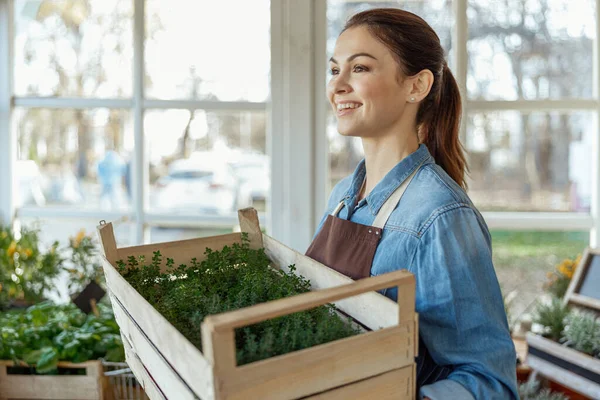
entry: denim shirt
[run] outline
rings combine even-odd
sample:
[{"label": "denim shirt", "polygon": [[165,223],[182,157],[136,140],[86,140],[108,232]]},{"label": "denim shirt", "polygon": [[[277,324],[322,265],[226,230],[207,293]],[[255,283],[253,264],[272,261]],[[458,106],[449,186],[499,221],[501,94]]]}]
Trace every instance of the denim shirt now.
[{"label": "denim shirt", "polygon": [[[395,166],[376,186],[367,197],[357,203],[357,196],[366,173],[364,160],[360,162],[353,174],[340,181],[332,191],[325,214],[317,230],[317,234],[328,216],[343,199],[345,205],[337,217],[370,226],[384,202],[403,181],[421,164],[419,169],[384,228],[371,268],[371,275],[378,275],[401,269],[408,269],[416,277],[416,310],[419,314],[419,334],[435,362],[441,366],[449,366],[453,369],[448,378],[422,387],[419,396],[434,399],[518,399],[516,377],[516,353],[510,334],[500,289],[492,262],[491,238],[485,222],[464,191],[435,163],[426,146],[421,144],[418,149]],[[397,287],[381,293],[397,302]]]}]

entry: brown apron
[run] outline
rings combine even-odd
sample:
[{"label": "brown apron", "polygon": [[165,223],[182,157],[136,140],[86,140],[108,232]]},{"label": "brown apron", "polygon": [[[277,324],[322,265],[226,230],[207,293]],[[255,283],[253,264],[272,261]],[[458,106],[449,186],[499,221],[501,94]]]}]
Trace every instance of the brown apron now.
[{"label": "brown apron", "polygon": [[[378,213],[372,226],[364,225],[338,218],[338,213],[345,204],[342,200],[330,216],[329,214],[322,228],[313,241],[307,251],[306,255],[327,266],[355,280],[370,276],[372,263],[378,243],[381,238],[384,226],[392,212],[396,207],[410,182],[420,167],[420,165],[396,190],[386,201]],[[419,353],[416,359],[417,369],[417,395],[422,386],[447,378],[452,371],[452,366],[440,366],[433,359],[427,348],[419,337]]]},{"label": "brown apron", "polygon": [[392,194],[381,207],[372,226],[356,223],[336,217],[345,204],[343,199],[327,218],[321,229],[307,250],[306,255],[323,264],[355,280],[370,277],[372,264],[377,247],[382,235],[384,226],[403,195],[408,185],[420,167],[420,165]]},{"label": "brown apron", "polygon": [[[420,165],[398,188],[385,202],[377,214],[372,226],[359,224],[336,217],[344,205],[343,199],[327,218],[321,229],[306,252],[307,256],[353,279],[368,278],[371,274],[371,266],[386,222],[398,204],[408,185],[419,169]],[[433,357],[419,336],[419,353],[416,359],[417,367],[417,395],[422,386],[428,385],[448,377],[452,371],[452,366],[440,366],[433,359]]]}]

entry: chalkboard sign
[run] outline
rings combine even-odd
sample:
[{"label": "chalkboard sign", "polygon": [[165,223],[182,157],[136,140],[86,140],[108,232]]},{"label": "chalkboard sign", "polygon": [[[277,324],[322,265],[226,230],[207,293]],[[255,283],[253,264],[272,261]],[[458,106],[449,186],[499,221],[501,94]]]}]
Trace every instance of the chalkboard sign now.
[{"label": "chalkboard sign", "polygon": [[95,281],[91,281],[84,289],[83,291],[72,300],[75,305],[87,314],[93,312],[97,315],[96,303],[100,301],[106,293]]},{"label": "chalkboard sign", "polygon": [[582,257],[565,296],[565,301],[570,304],[574,304],[600,311],[600,250],[588,248]]}]

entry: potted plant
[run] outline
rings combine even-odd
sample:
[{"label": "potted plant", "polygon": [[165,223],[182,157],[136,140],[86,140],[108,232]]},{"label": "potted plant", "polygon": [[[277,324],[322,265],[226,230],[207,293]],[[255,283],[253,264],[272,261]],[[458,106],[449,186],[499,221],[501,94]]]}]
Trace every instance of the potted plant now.
[{"label": "potted plant", "polygon": [[46,300],[24,310],[9,310],[0,314],[0,398],[17,398],[40,399],[54,398],[69,399],[102,399],[103,381],[103,370],[100,358],[110,361],[124,361],[124,351],[118,326],[115,322],[111,307],[106,301],[98,304],[99,315],[86,315],[73,304],[58,305]]},{"label": "potted plant", "polygon": [[527,364],[534,370],[562,385],[579,393],[595,398],[600,398],[600,330],[600,325],[597,314],[593,312],[571,309],[563,298],[566,292],[574,273],[581,262],[581,256],[573,260],[566,260],[559,264],[554,272],[549,275],[549,281],[545,288],[553,295],[550,303],[538,305],[535,321],[541,328],[539,334],[527,333],[528,352]]}]

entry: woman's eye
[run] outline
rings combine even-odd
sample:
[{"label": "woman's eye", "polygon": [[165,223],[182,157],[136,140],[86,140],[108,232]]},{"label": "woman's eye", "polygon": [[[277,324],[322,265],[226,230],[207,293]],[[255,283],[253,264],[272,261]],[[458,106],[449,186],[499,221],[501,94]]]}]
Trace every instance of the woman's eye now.
[{"label": "woman's eye", "polygon": [[355,71],[353,72],[363,72],[367,71],[367,68],[363,66],[359,65],[356,65],[353,70]]},{"label": "woman's eye", "polygon": [[331,75],[335,75],[339,74],[339,70],[336,68],[332,68],[331,70],[330,68],[330,73]]}]

